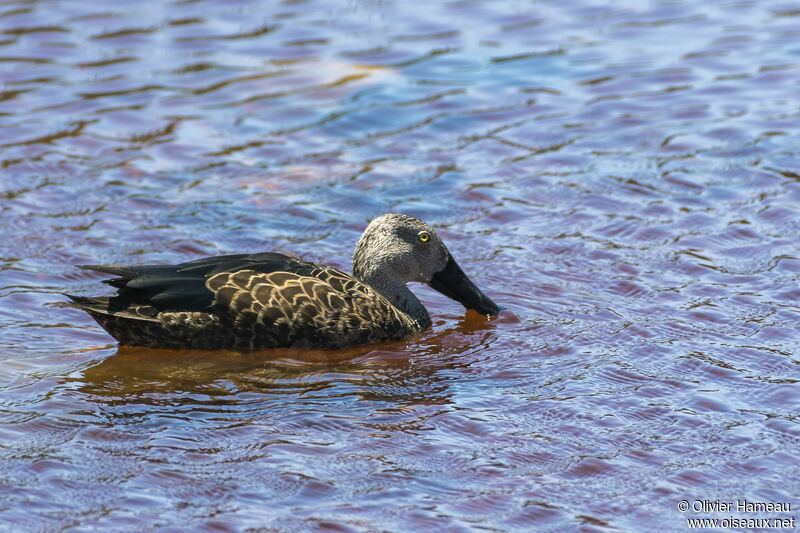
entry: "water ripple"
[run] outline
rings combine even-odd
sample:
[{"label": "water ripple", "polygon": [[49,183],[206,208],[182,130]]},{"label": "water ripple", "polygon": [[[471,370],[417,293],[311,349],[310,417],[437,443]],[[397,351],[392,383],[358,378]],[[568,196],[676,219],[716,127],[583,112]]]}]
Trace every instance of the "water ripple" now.
[{"label": "water ripple", "polygon": [[[686,516],[673,512],[680,499],[787,501],[800,492],[797,448],[798,205],[797,12],[793,7],[751,2],[593,4],[577,0],[555,4],[430,3],[406,10],[385,2],[241,2],[231,5],[202,1],[169,4],[11,3],[0,9],[0,147],[0,328],[0,521],[19,530],[297,530],[682,530]],[[354,245],[368,220],[387,211],[405,212],[435,223],[466,271],[506,309],[490,321],[423,287],[415,287],[435,318],[433,327],[414,339],[340,351],[196,352],[119,348],[89,317],[68,305],[61,294],[98,291],[98,276],[72,267],[81,263],[178,262],[213,254],[279,249],[348,269]]]}]

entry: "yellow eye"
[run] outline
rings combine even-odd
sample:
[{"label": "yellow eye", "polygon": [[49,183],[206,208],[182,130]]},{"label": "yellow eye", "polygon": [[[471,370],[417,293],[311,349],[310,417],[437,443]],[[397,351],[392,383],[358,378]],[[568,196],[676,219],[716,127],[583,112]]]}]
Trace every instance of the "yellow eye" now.
[{"label": "yellow eye", "polygon": [[427,243],[430,239],[430,235],[427,231],[423,231],[418,234],[419,241],[423,243]]}]

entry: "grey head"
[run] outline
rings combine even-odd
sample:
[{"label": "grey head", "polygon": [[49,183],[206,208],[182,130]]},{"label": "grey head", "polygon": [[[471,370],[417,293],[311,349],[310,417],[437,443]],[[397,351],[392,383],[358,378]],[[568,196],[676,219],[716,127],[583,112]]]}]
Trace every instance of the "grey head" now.
[{"label": "grey head", "polygon": [[379,217],[371,222],[356,245],[353,260],[353,275],[370,286],[385,297],[396,307],[417,321],[424,328],[430,325],[429,315],[421,303],[405,285],[412,281],[426,283],[439,292],[484,315],[494,315],[500,312],[498,306],[471,281],[458,265],[443,242],[431,226],[417,218],[400,214],[388,214]]}]

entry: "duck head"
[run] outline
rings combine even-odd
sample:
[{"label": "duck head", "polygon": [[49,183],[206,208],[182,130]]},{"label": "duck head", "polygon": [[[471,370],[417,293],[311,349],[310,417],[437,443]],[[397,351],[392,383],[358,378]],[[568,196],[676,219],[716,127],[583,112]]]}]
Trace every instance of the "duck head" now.
[{"label": "duck head", "polygon": [[353,261],[353,274],[377,289],[393,282],[405,283],[413,281],[426,283],[437,291],[471,309],[485,315],[497,315],[501,309],[473,283],[456,262],[445,245],[432,227],[419,219],[402,214],[387,214],[377,218],[370,223],[356,246]]}]

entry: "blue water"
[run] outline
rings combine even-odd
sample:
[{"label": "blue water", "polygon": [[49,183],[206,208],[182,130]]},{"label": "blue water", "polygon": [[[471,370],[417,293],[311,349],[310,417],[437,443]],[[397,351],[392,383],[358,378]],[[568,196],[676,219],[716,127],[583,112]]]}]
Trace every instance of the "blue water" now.
[{"label": "blue water", "polygon": [[[800,199],[800,47],[797,6],[776,2],[324,2],[14,2],[0,6],[0,531],[686,531],[689,518],[792,518],[800,508],[798,327]],[[251,353],[170,351],[120,347],[87,315],[69,305],[61,293],[100,294],[102,278],[73,265],[181,262],[214,254],[282,250],[349,270],[353,247],[368,221],[386,212],[404,212],[434,223],[463,268],[506,311],[488,322],[426,287],[414,286],[435,319],[432,329],[406,341],[333,352],[290,350]],[[680,511],[680,501],[791,503],[787,513]]]}]

